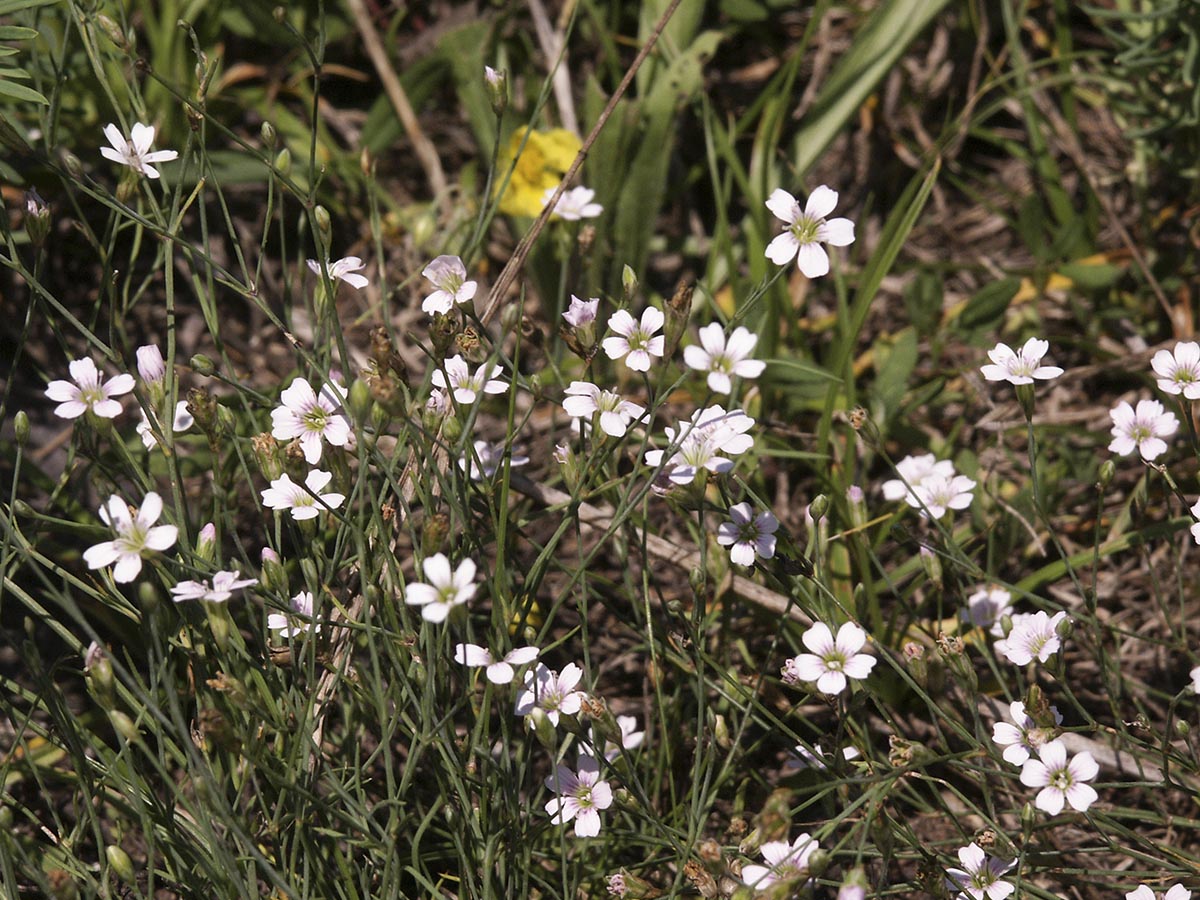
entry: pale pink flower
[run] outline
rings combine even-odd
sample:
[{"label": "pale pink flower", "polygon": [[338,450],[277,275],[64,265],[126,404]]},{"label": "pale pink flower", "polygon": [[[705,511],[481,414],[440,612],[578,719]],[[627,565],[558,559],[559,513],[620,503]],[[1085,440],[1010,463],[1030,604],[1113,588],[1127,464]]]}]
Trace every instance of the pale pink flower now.
[{"label": "pale pink flower", "polygon": [[1169,394],[1177,395],[1181,394],[1188,400],[1200,399],[1200,344],[1190,341],[1177,343],[1173,351],[1159,350],[1151,360],[1153,371],[1158,375],[1157,384],[1160,389]]},{"label": "pale pink flower", "polygon": [[[616,721],[621,733],[620,737],[621,741],[619,745],[611,740],[605,740],[603,758],[612,763],[620,755],[622,750],[631,751],[641,746],[644,740],[645,732],[638,730],[638,723],[636,718],[632,716],[616,716]],[[597,739],[596,729],[593,725],[589,730],[589,735],[587,739],[580,741],[579,757],[601,758],[596,749]]]},{"label": "pale pink flower", "polygon": [[301,520],[316,518],[325,508],[338,509],[346,499],[344,494],[333,492],[322,494],[323,489],[332,481],[332,473],[314,469],[307,475],[303,486],[294,483],[285,472],[280,478],[272,481],[270,488],[262,490],[262,500],[265,505],[279,511],[289,510],[294,519]]},{"label": "pale pink flower", "polygon": [[989,585],[979,589],[967,598],[967,608],[961,611],[961,618],[975,627],[986,628],[996,637],[1003,637],[1003,618],[1012,614],[1011,592],[997,585]]},{"label": "pale pink flower", "polygon": [[272,436],[283,441],[298,439],[306,461],[313,466],[321,459],[324,440],[335,446],[345,446],[351,438],[351,427],[341,410],[342,391],[340,386],[328,385],[317,394],[306,379],[298,377],[279,395],[282,405],[272,411]]},{"label": "pale pink flower", "polygon": [[952,891],[958,891],[954,900],[1003,900],[1016,890],[1013,884],[1000,880],[1002,875],[1014,867],[1015,863],[1005,863],[993,857],[988,857],[982,848],[973,842],[958,850],[958,856],[963,868],[947,868],[946,888]]},{"label": "pale pink flower", "polygon": [[749,864],[742,867],[742,878],[744,883],[760,892],[775,884],[793,880],[808,874],[809,857],[819,848],[819,842],[807,833],[803,833],[791,844],[785,841],[770,841],[763,844],[759,850],[766,865]]},{"label": "pale pink flower", "polygon": [[995,651],[1016,665],[1027,665],[1035,659],[1044,663],[1061,648],[1061,640],[1057,632],[1058,624],[1067,618],[1067,614],[1060,611],[1050,618],[1044,610],[1031,615],[1013,617],[1013,626],[1007,637],[995,643]]},{"label": "pale pink flower", "polygon": [[1155,400],[1140,400],[1135,410],[1128,402],[1122,401],[1109,413],[1114,424],[1111,432],[1113,439],[1107,448],[1112,452],[1125,456],[1136,449],[1145,460],[1152,461],[1167,450],[1167,443],[1163,438],[1169,437],[1177,431],[1179,423],[1174,414],[1166,410],[1160,402]]},{"label": "pale pink flower", "polygon": [[786,265],[794,259],[802,273],[809,279],[826,275],[830,269],[829,257],[821,243],[839,247],[851,244],[855,241],[854,222],[845,218],[826,219],[837,205],[838,193],[822,184],[812,192],[803,211],[793,195],[781,189],[775,189],[765,203],[768,209],[787,225],[787,229],[772,240],[766,249],[765,256],[777,265]]},{"label": "pale pink flower", "polygon": [[666,450],[646,451],[644,458],[647,466],[663,467],[663,474],[671,483],[681,485],[690,484],[702,468],[714,473],[725,473],[733,468],[733,462],[721,454],[738,455],[750,449],[754,442],[753,436],[745,433],[754,426],[754,419],[746,415],[739,409],[726,411],[720,404],[694,412],[689,422],[680,422],[677,429],[665,428],[668,443],[677,448],[669,457]]},{"label": "pale pink flower", "polygon": [[616,311],[609,320],[608,327],[615,335],[604,339],[601,345],[609,358],[614,360],[624,358],[629,370],[645,372],[649,370],[652,357],[662,357],[665,345],[664,335],[656,334],[662,327],[665,321],[664,314],[655,307],[647,307],[643,312],[639,323],[626,309]]},{"label": "pale pink flower", "polygon": [[46,397],[60,404],[55,408],[55,414],[61,418],[74,419],[90,410],[95,416],[102,418],[113,418],[122,412],[122,403],[112,398],[132,391],[135,385],[134,377],[124,372],[100,384],[100,372],[91,358],[68,362],[72,381],[60,380],[51,381],[45,391]]},{"label": "pale pink flower", "polygon": [[1086,751],[1079,753],[1068,761],[1066,748],[1062,741],[1054,740],[1039,747],[1039,759],[1030,759],[1025,762],[1020,775],[1020,780],[1025,786],[1042,788],[1034,799],[1035,806],[1052,815],[1060,813],[1066,804],[1081,812],[1086,811],[1098,798],[1098,794],[1087,782],[1095,778],[1099,770],[1091,754]]},{"label": "pale pink flower", "polygon": [[497,379],[503,372],[501,365],[494,365],[489,369],[485,363],[471,373],[465,360],[459,354],[444,361],[445,371],[437,369],[432,372],[432,380],[434,385],[451,391],[455,400],[460,404],[467,405],[474,403],[478,393],[493,394],[503,393],[509,388],[506,383]]},{"label": "pale pink flower", "polygon": [[595,414],[599,412],[599,426],[606,435],[619,438],[624,436],[631,421],[640,419],[646,411],[642,406],[624,399],[619,393],[601,389],[592,383],[574,380],[565,391],[568,396],[563,402],[564,409],[569,416],[590,421]]},{"label": "pale pink flower", "polygon": [[716,393],[729,394],[732,389],[731,376],[752,380],[762,374],[767,363],[750,358],[759,338],[744,327],[738,327],[727,338],[721,325],[715,322],[699,330],[700,345],[690,345],[684,349],[684,360],[687,366],[698,371],[707,372],[707,382],[709,389]]},{"label": "pale pink flower", "polygon": [[113,564],[112,579],[120,584],[133,581],[141,571],[143,557],[150,551],[165,551],[176,543],[178,532],[175,525],[154,525],[161,515],[163,507],[161,497],[154,491],[146,493],[141,507],[132,514],[124,501],[114,493],[99,511],[100,518],[116,532],[117,538],[92,546],[82,556],[90,569],[97,569]]},{"label": "pale pink flower", "polygon": [[[360,289],[369,285],[369,281],[366,277],[354,273],[366,267],[364,261],[355,255],[332,262],[326,261],[326,269],[331,279],[343,281],[356,289]],[[321,275],[321,267],[318,261],[313,259],[306,260],[308,268],[317,275]]]},{"label": "pale pink flower", "polygon": [[754,515],[750,502],[742,502],[729,509],[730,521],[719,524],[717,538],[718,545],[730,547],[731,561],[737,565],[752,566],[756,558],[770,559],[775,556],[776,542],[775,534],[779,526],[778,520],[767,510]]},{"label": "pale pink flower", "polygon": [[538,661],[535,669],[526,671],[523,690],[517,697],[514,710],[516,715],[527,717],[540,709],[553,726],[558,726],[561,714],[574,715],[581,709],[584,692],[575,690],[583,675],[582,668],[571,662],[559,674]]},{"label": "pale pink flower", "polygon": [[486,667],[486,678],[494,684],[509,684],[515,676],[515,667],[527,664],[536,659],[540,652],[537,647],[527,646],[512,650],[501,659],[497,661],[488,649],[475,644],[460,643],[455,646],[454,659],[459,663],[469,667]]},{"label": "pale pink flower", "polygon": [[[187,401],[177,401],[172,426],[174,433],[183,433],[190,429],[194,423],[194,418],[189,411]],[[142,409],[140,421],[135,430],[140,437],[145,448],[151,450],[157,446],[158,442],[146,412]]]},{"label": "pale pink flower", "polygon": [[873,656],[860,652],[868,639],[865,631],[853,623],[847,622],[840,627],[836,637],[825,623],[816,623],[803,634],[802,641],[812,653],[801,654],[787,661],[783,670],[783,678],[786,683],[815,682],[817,690],[824,694],[837,695],[848,687],[848,678],[859,680],[866,678],[877,661]]},{"label": "pale pink flower", "polygon": [[207,580],[195,581],[182,581],[173,586],[170,590],[174,602],[181,602],[195,600],[220,603],[227,602],[235,591],[258,583],[258,579],[238,579],[239,573],[236,569],[232,571],[218,571],[213,577],[211,586]]},{"label": "pale pink flower", "polygon": [[900,478],[884,481],[881,487],[885,499],[893,501],[903,499],[911,506],[917,508],[922,505],[914,492],[926,479],[934,477],[952,478],[956,475],[953,462],[949,460],[938,461],[932,453],[916,456],[907,456],[896,464],[896,470]]},{"label": "pale pink flower", "polygon": [[559,795],[546,803],[545,808],[553,824],[563,824],[574,819],[574,831],[577,837],[596,837],[602,828],[599,812],[610,807],[613,801],[613,794],[609,783],[600,779],[598,762],[590,757],[579,757],[578,770],[575,774],[566,765],[559,764],[554,774],[545,779],[545,786]]},{"label": "pale pink flower", "polygon": [[938,520],[950,509],[960,510],[969,507],[973,499],[972,491],[976,484],[972,479],[962,475],[956,475],[951,478],[935,475],[923,480],[920,486],[913,490],[921,505],[921,515]]},{"label": "pale pink flower", "polygon": [[130,137],[127,141],[115,123],[106,125],[103,132],[112,147],[101,147],[100,152],[105,158],[122,165],[128,166],[135,171],[152,179],[159,179],[160,173],[150,164],[175,160],[179,154],[172,150],[151,151],[156,129],[152,126],[137,122],[132,127]]},{"label": "pale pink flower", "polygon": [[999,343],[987,353],[992,362],[981,367],[982,374],[988,381],[1007,381],[1014,385],[1031,384],[1036,379],[1045,380],[1057,377],[1063,374],[1064,369],[1054,366],[1043,366],[1041,362],[1049,346],[1047,341],[1030,337],[1018,352],[1003,343]]},{"label": "pale pink flower", "polygon": [[160,349],[156,344],[139,346],[136,351],[137,365],[140,377],[147,385],[158,383],[164,379],[166,370],[165,362]]},{"label": "pale pink flower", "polygon": [[427,582],[410,583],[405,588],[405,603],[421,607],[422,618],[433,623],[444,622],[453,608],[466,603],[474,597],[477,587],[474,583],[476,564],[471,558],[464,558],[455,570],[451,571],[449,560],[444,554],[438,553],[425,559],[422,569]]},{"label": "pale pink flower", "polygon": [[[1002,755],[1004,760],[1014,765],[1023,765],[1044,741],[1048,735],[1039,728],[1034,720],[1027,714],[1023,701],[1013,701],[1009,707],[1009,713],[1012,723],[999,721],[993,724],[993,742],[1004,748]],[[1057,724],[1061,724],[1063,717],[1053,705],[1050,710]]]},{"label": "pale pink flower", "polygon": [[594,323],[597,317],[599,302],[598,297],[584,301],[572,294],[569,309],[563,313],[563,318],[570,327],[579,328]]},{"label": "pale pink flower", "polygon": [[433,284],[435,291],[424,298],[421,309],[429,315],[448,313],[457,304],[470,302],[474,298],[477,291],[477,282],[467,279],[467,272],[461,257],[442,254],[429,263],[422,272],[423,276]]},{"label": "pale pink flower", "polygon": [[279,632],[281,637],[288,638],[310,631],[317,633],[322,629],[319,624],[307,621],[312,619],[314,615],[314,598],[312,592],[302,591],[290,599],[290,606],[292,613],[304,618],[296,618],[292,615],[281,613],[269,613],[268,618],[268,628],[272,631]]},{"label": "pale pink flower", "polygon": [[[603,205],[593,202],[595,194],[594,190],[582,186],[578,186],[567,190],[561,195],[555,207],[553,215],[567,221],[576,221],[588,218],[595,218],[601,215],[603,211]],[[543,206],[549,202],[557,188],[553,186],[544,192],[542,200]]]}]

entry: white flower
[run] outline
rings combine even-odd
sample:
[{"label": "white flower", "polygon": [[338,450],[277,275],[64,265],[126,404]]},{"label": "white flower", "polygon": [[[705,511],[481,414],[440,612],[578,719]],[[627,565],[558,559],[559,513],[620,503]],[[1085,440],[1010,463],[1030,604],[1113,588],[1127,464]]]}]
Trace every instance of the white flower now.
[{"label": "white flower", "polygon": [[91,546],[83,555],[89,569],[98,569],[115,563],[112,574],[114,581],[121,583],[133,581],[141,571],[143,556],[150,551],[164,551],[175,544],[178,534],[176,525],[154,525],[161,515],[163,506],[161,498],[155,491],[146,493],[141,507],[132,516],[126,503],[117,495],[111,495],[108,501],[99,511],[100,518],[117,533],[116,539]]},{"label": "white flower", "polygon": [[602,346],[609,358],[616,360],[624,357],[629,370],[645,372],[649,370],[652,356],[661,358],[664,351],[664,336],[655,334],[663,327],[665,320],[664,314],[656,307],[647,307],[643,312],[639,323],[627,310],[617,310],[609,320],[608,327],[615,335],[603,340]]},{"label": "white flower", "polygon": [[670,482],[681,485],[690,484],[700,469],[706,469],[714,473],[726,472],[733,468],[733,462],[720,454],[740,455],[753,446],[754,438],[746,433],[754,424],[754,420],[739,409],[727,411],[719,405],[695,411],[689,422],[680,422],[678,429],[666,428],[667,441],[678,449],[668,458],[665,450],[646,451],[644,458],[647,465],[655,467],[662,466]]},{"label": "white flower", "polygon": [[[568,221],[576,221],[587,218],[597,218],[603,211],[603,205],[592,202],[596,191],[582,186],[578,186],[567,190],[561,195],[555,207],[553,215]],[[542,198],[543,206],[549,202],[557,187],[547,188]]]},{"label": "white flower", "polygon": [[[344,281],[356,289],[360,289],[369,285],[369,281],[366,277],[354,273],[366,267],[364,261],[355,255],[332,262],[326,261],[326,269],[331,279]],[[306,260],[309,269],[317,275],[321,275],[321,267],[318,261],[313,259]]]},{"label": "white flower", "polygon": [[868,638],[864,630],[848,621],[841,626],[835,638],[829,627],[823,623],[816,623],[802,635],[802,642],[813,652],[799,655],[785,663],[782,676],[786,683],[793,684],[799,681],[815,682],[817,691],[835,696],[847,688],[847,678],[865,679],[877,661],[872,655],[859,652]]},{"label": "white flower", "polygon": [[[825,772],[829,767],[829,755],[819,745],[815,743],[812,750],[799,743],[793,749],[794,755],[784,764],[789,768],[809,768]],[[852,746],[846,746],[841,750],[841,755],[844,760],[849,761],[856,759],[861,755],[858,749]]]},{"label": "white flower", "polygon": [[[1190,527],[1190,531],[1196,543],[1200,545],[1200,521]],[[1200,520],[1200,499],[1189,509],[1192,516]]]},{"label": "white flower", "polygon": [[[1005,748],[1002,755],[1005,761],[1015,765],[1023,765],[1037,749],[1047,735],[1038,729],[1036,722],[1027,714],[1024,704],[1020,701],[1013,701],[1009,707],[1009,713],[1012,723],[996,722],[993,726],[993,742]],[[1050,710],[1057,724],[1062,724],[1063,718],[1053,705]]]},{"label": "white flower", "polygon": [[238,579],[239,571],[218,571],[213,577],[211,587],[207,580],[197,581],[181,581],[171,588],[172,599],[176,602],[199,600],[211,602],[226,602],[232,595],[233,591],[257,584],[258,579]]},{"label": "white flower", "polygon": [[541,710],[552,725],[557,727],[561,714],[573,715],[579,712],[585,693],[575,690],[584,673],[575,663],[569,663],[559,674],[539,662],[533,670],[528,670],[524,677],[524,689],[517,697],[514,710],[516,715],[528,717],[536,710]]},{"label": "white flower", "polygon": [[574,380],[565,391],[568,396],[563,402],[564,409],[569,416],[590,422],[594,414],[600,413],[600,428],[606,434],[613,437],[624,437],[630,421],[640,419],[645,412],[644,407],[624,399],[619,393],[601,389],[594,384]]},{"label": "white flower", "polygon": [[598,762],[590,757],[580,757],[576,774],[564,765],[558,764],[555,774],[545,779],[545,786],[559,795],[546,803],[545,808],[553,824],[563,824],[574,819],[574,831],[577,837],[593,837],[599,834],[601,826],[599,811],[609,808],[614,800],[609,783],[600,779]]},{"label": "white flower", "polygon": [[341,386],[324,388],[318,395],[306,379],[297,377],[280,395],[282,405],[272,411],[272,436],[283,441],[298,439],[306,460],[312,466],[321,459],[323,448],[322,439],[334,446],[345,446],[350,439],[351,429],[349,423],[339,410],[341,405]]},{"label": "white flower", "polygon": [[148,384],[154,384],[164,379],[166,370],[165,361],[158,346],[154,344],[139,346],[136,351],[138,372],[143,381]]},{"label": "white flower", "polygon": [[809,857],[819,848],[819,842],[807,833],[802,833],[791,845],[784,841],[772,841],[764,843],[759,850],[767,865],[750,864],[742,866],[742,878],[745,884],[759,891],[763,891],[769,887],[780,882],[789,881],[807,873]]},{"label": "white flower", "polygon": [[1007,637],[995,643],[995,650],[1015,665],[1027,665],[1034,659],[1044,663],[1061,648],[1061,640],[1056,630],[1060,622],[1067,618],[1067,614],[1060,611],[1050,618],[1044,610],[1031,615],[1013,617],[1013,626]]},{"label": "white flower", "polygon": [[[464,471],[469,471],[469,476],[474,482],[492,478],[503,464],[506,445],[502,443],[493,443],[483,440],[478,440],[473,443],[473,452],[459,459],[459,466]],[[525,465],[529,462],[529,457],[513,452],[510,458],[510,466],[514,468]]]},{"label": "white flower", "polygon": [[[315,633],[321,630],[321,625],[294,618],[290,615],[281,613],[271,613],[268,617],[268,629],[279,632],[281,637],[287,638],[307,632],[311,630]],[[312,619],[314,614],[314,598],[312,592],[302,591],[290,599],[290,606],[293,612],[307,619]]]},{"label": "white flower", "polygon": [[569,309],[563,313],[563,318],[569,326],[577,328],[594,323],[597,317],[599,302],[598,297],[584,301],[572,294]]},{"label": "white flower", "polygon": [[1189,676],[1192,681],[1191,687],[1194,693],[1200,694],[1200,666],[1197,666],[1190,671]]},{"label": "white flower", "polygon": [[[184,433],[194,425],[194,418],[189,411],[187,401],[177,401],[172,426],[174,433]],[[140,422],[136,427],[136,431],[140,436],[144,446],[148,450],[153,449],[158,443],[145,410],[142,409]]]},{"label": "white flower", "polygon": [[939,519],[950,509],[960,510],[969,507],[973,498],[971,492],[977,483],[963,475],[956,475],[951,478],[934,475],[923,480],[920,486],[913,490],[921,505],[921,512],[923,516]]},{"label": "white flower", "polygon": [[996,585],[989,585],[978,590],[967,598],[967,608],[961,611],[962,619],[975,627],[986,628],[996,637],[1003,637],[1002,620],[1005,616],[1011,616],[1013,610],[1010,591]]},{"label": "white flower", "polygon": [[1175,395],[1182,394],[1188,400],[1200,399],[1200,343],[1190,342],[1178,342],[1173,351],[1159,350],[1151,360],[1153,370],[1158,376],[1157,385],[1164,392]]},{"label": "white flower", "polygon": [[429,557],[424,561],[423,570],[427,583],[416,582],[405,587],[405,602],[410,605],[421,606],[422,617],[427,621],[435,623],[444,622],[452,608],[464,604],[473,598],[477,587],[474,583],[476,564],[469,558],[464,558],[452,573],[449,561],[445,555],[439,553]]},{"label": "white flower", "polygon": [[1125,456],[1136,449],[1146,461],[1155,459],[1167,450],[1167,443],[1163,438],[1173,435],[1180,425],[1174,414],[1166,410],[1158,400],[1140,400],[1135,410],[1124,400],[1109,412],[1114,424],[1111,432],[1113,439],[1107,448],[1112,452]]},{"label": "white flower", "polygon": [[468,643],[460,643],[455,646],[454,659],[459,663],[469,667],[486,667],[486,678],[494,684],[506,684],[511,682],[515,676],[514,667],[526,664],[536,659],[540,652],[537,647],[527,646],[512,650],[499,661],[495,660],[490,651],[483,647]]},{"label": "white flower", "polygon": [[1030,337],[1019,351],[1015,351],[1002,342],[987,353],[992,362],[981,367],[981,372],[988,381],[1007,381],[1014,385],[1031,384],[1036,379],[1046,380],[1062,375],[1064,370],[1058,367],[1041,365],[1041,361],[1049,346],[1047,341]]},{"label": "white flower", "polygon": [[445,371],[437,368],[432,374],[433,385],[450,390],[458,404],[468,405],[474,402],[478,393],[495,394],[505,393],[509,385],[496,379],[504,372],[500,365],[493,365],[489,370],[486,364],[481,365],[474,374],[470,373],[466,362],[459,354],[444,361]]},{"label": "white flower", "polygon": [[690,368],[708,373],[707,382],[709,389],[716,393],[729,394],[732,389],[731,375],[749,379],[759,377],[765,368],[765,362],[750,359],[758,340],[757,336],[744,327],[737,327],[727,339],[723,327],[715,322],[699,330],[700,346],[690,345],[684,349],[684,361]]},{"label": "white flower", "polygon": [[[638,723],[636,718],[632,716],[617,716],[616,721],[621,733],[621,741],[620,745],[608,739],[604,743],[604,752],[603,756],[608,762],[612,762],[620,755],[622,750],[633,750],[641,746],[644,740],[645,732],[638,730]],[[587,757],[598,758],[599,755],[596,750],[597,738],[595,726],[590,727],[588,739],[580,741],[579,758]]]},{"label": "white flower", "polygon": [[731,561],[738,565],[753,566],[756,556],[769,560],[775,555],[776,541],[775,534],[779,526],[778,520],[767,510],[754,516],[750,502],[742,502],[728,509],[731,521],[721,523],[718,528],[717,541],[719,545],[730,547]]},{"label": "white flower", "polygon": [[133,391],[135,384],[134,376],[124,373],[113,377],[100,384],[100,373],[92,359],[87,358],[69,362],[69,369],[72,381],[60,380],[51,381],[45,391],[46,396],[59,404],[54,411],[57,416],[73,420],[88,411],[101,418],[113,418],[122,412],[121,402],[111,398]]},{"label": "white flower", "polygon": [[765,203],[768,209],[779,219],[786,223],[787,229],[772,240],[766,249],[765,256],[777,265],[786,265],[795,259],[801,272],[810,279],[826,275],[830,268],[829,258],[821,243],[826,243],[832,246],[847,246],[855,241],[854,223],[845,218],[825,219],[837,205],[838,193],[822,184],[812,192],[803,211],[795,197],[782,189],[775,189]]},{"label": "white flower", "polygon": [[442,255],[437,257],[424,268],[422,275],[433,284],[435,290],[425,298],[422,304],[422,310],[429,315],[448,313],[457,303],[466,303],[474,299],[477,289],[477,282],[466,279],[467,274],[465,266],[459,256]]},{"label": "white flower", "polygon": [[1039,750],[1039,759],[1030,759],[1025,762],[1020,775],[1020,780],[1025,786],[1042,788],[1034,799],[1035,806],[1052,815],[1059,814],[1066,803],[1079,812],[1086,811],[1098,798],[1097,792],[1085,782],[1090,781],[1098,774],[1098,766],[1090,753],[1085,751],[1077,754],[1068,762],[1066,748],[1062,741],[1056,740],[1043,745]]},{"label": "white flower", "polygon": [[[1162,900],[1190,900],[1192,893],[1181,884],[1175,884],[1162,895]],[[1136,889],[1125,894],[1126,900],[1156,900],[1156,894],[1149,886],[1142,884]]]},{"label": "white flower", "polygon": [[343,494],[334,492],[322,494],[322,490],[329,484],[333,477],[331,473],[315,469],[308,473],[303,486],[294,483],[286,473],[272,482],[270,488],[262,490],[262,499],[264,504],[279,511],[290,510],[294,519],[299,520],[316,518],[325,507],[336,509],[340,507],[346,498]]},{"label": "white flower", "polygon": [[928,478],[935,476],[946,478],[953,478],[955,474],[953,462],[949,460],[938,461],[933,454],[925,454],[916,457],[909,455],[896,464],[896,470],[900,478],[884,481],[881,487],[885,499],[893,501],[903,499],[912,507],[919,508],[920,502],[913,490],[918,487]]},{"label": "white flower", "polygon": [[866,896],[866,889],[862,884],[843,883],[840,887],[837,896],[837,900],[865,900]]},{"label": "white flower", "polygon": [[117,126],[111,123],[105,126],[104,133],[112,147],[100,147],[102,156],[116,163],[128,166],[138,173],[153,179],[160,178],[160,173],[149,164],[174,160],[178,155],[176,151],[170,150],[149,151],[155,136],[155,127],[138,122],[133,125],[130,139],[126,140]]},{"label": "white flower", "polygon": [[999,880],[1003,874],[1013,868],[1014,863],[1005,863],[995,858],[989,858],[981,847],[974,842],[958,850],[958,856],[963,868],[947,868],[946,887],[950,890],[958,890],[954,900],[1003,900],[1016,890],[1013,884]]}]

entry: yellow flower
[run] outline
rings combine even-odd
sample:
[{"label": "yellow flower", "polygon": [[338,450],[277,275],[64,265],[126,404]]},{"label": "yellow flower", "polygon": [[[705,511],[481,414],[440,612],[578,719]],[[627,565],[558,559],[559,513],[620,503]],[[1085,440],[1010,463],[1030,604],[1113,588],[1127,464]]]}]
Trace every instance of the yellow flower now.
[{"label": "yellow flower", "polygon": [[[516,158],[516,166],[500,200],[499,209],[506,214],[535,217],[541,213],[546,189],[556,188],[581,148],[581,141],[575,134],[564,129],[554,129],[547,131],[530,130],[523,126],[513,133],[506,148],[500,155],[499,174],[503,176]],[[522,152],[516,156],[528,131],[528,139]]]}]

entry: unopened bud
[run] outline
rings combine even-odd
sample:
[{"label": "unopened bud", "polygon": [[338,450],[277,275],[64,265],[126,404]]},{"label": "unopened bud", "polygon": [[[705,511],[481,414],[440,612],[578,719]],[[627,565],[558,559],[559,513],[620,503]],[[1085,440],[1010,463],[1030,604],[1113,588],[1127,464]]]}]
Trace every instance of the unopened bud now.
[{"label": "unopened bud", "polygon": [[463,428],[461,423],[456,416],[447,416],[442,423],[442,434],[444,438],[449,444],[456,445],[461,437]]},{"label": "unopened bud", "polygon": [[549,719],[545,711],[540,707],[535,707],[525,719],[536,737],[545,749],[553,753],[556,749],[557,738],[554,724]]},{"label": "unopened bud", "polygon": [[931,583],[939,589],[943,586],[943,571],[940,559],[938,555],[927,547],[923,545],[919,549],[919,557],[923,568]]},{"label": "unopened bud", "polygon": [[346,405],[354,421],[361,422],[367,421],[373,400],[370,387],[360,378],[353,381],[347,393]]},{"label": "unopened bud", "polygon": [[83,167],[78,157],[69,151],[63,150],[61,154],[62,165],[72,177],[78,179],[82,177],[83,173]]},{"label": "unopened bud", "polygon": [[1064,616],[1055,627],[1055,631],[1058,637],[1064,640],[1070,637],[1073,631],[1073,620],[1068,616]]},{"label": "unopened bud", "polygon": [[1030,802],[1026,802],[1022,808],[1020,815],[1020,819],[1022,826],[1022,830],[1027,834],[1032,831],[1037,819],[1037,814],[1034,805]]},{"label": "unopened bud", "polygon": [[818,848],[809,855],[807,866],[810,875],[820,877],[827,869],[831,860],[830,854],[822,848]]},{"label": "unopened bud", "polygon": [[211,563],[215,560],[216,552],[216,529],[214,523],[210,522],[201,528],[197,538],[195,551],[197,556],[206,562]]},{"label": "unopened bud", "polygon": [[261,552],[261,572],[260,581],[266,590],[273,593],[286,593],[288,589],[287,576],[279,556],[271,547],[264,547]]},{"label": "unopened bud", "polygon": [[105,849],[105,856],[110,867],[121,880],[131,885],[136,884],[136,875],[131,858],[122,848],[116,845],[108,845]]},{"label": "unopened bud", "polygon": [[1106,459],[1101,464],[1099,468],[1098,479],[1098,487],[1102,490],[1106,489],[1111,483],[1115,475],[1115,462],[1111,459]]},{"label": "unopened bud", "polygon": [[272,12],[272,16],[277,23],[281,24],[286,21],[287,15],[286,7],[281,5],[273,8]]},{"label": "unopened bud", "polygon": [[93,697],[102,708],[111,709],[114,703],[114,692],[115,680],[111,663],[106,653],[98,643],[92,642],[87,649],[84,660],[85,683]]},{"label": "unopened bud", "polygon": [[327,209],[323,205],[318,205],[314,208],[313,215],[315,223],[320,233],[324,236],[327,241],[331,235],[332,224],[330,215]]},{"label": "unopened bud", "polygon": [[[215,365],[212,359],[206,355],[198,353],[192,356],[189,364],[195,373],[204,377],[210,377],[214,375],[216,371]],[[192,411],[194,416],[196,412]]]},{"label": "unopened bud", "polygon": [[254,457],[263,475],[270,481],[280,478],[284,470],[284,464],[278,442],[270,432],[264,432],[252,437],[251,444]]},{"label": "unopened bud", "polygon": [[825,516],[828,510],[829,504],[828,497],[824,494],[820,494],[809,504],[808,514],[815,523],[819,523]]},{"label": "unopened bud", "polygon": [[505,70],[497,70],[485,65],[484,74],[485,84],[492,109],[497,117],[502,116],[507,107],[508,101],[508,91],[507,74]]},{"label": "unopened bud", "polygon": [[275,158],[274,167],[279,176],[286,179],[290,174],[292,162],[290,151],[287,147],[283,147],[278,153]]},{"label": "unopened bud", "polygon": [[166,370],[165,362],[160,349],[156,344],[149,344],[138,347],[136,352],[138,372],[142,380],[148,385],[159,383],[165,378]]},{"label": "unopened bud", "polygon": [[268,121],[264,121],[260,127],[260,135],[264,145],[268,149],[274,149],[277,139],[277,132],[273,125]]},{"label": "unopened bud", "polygon": [[1190,725],[1185,719],[1175,719],[1173,727],[1178,737],[1186,738],[1190,733]]},{"label": "unopened bud", "polygon": [[728,723],[724,715],[718,714],[714,717],[713,726],[713,734],[715,742],[722,749],[728,751],[732,746],[732,738],[729,730]]},{"label": "unopened bud", "polygon": [[25,194],[25,215],[24,224],[31,243],[35,249],[39,249],[43,246],[50,229],[50,210],[47,204],[40,196],[36,190],[32,189]]},{"label": "unopened bud", "polygon": [[133,720],[125,713],[119,710],[110,710],[108,714],[110,722],[114,729],[122,738],[128,742],[135,742],[140,738],[140,734]]},{"label": "unopened bud", "polygon": [[128,37],[116,22],[108,16],[101,14],[94,17],[96,23],[115,46],[126,53],[130,53],[132,49]]},{"label": "unopened bud", "polygon": [[623,266],[621,281],[622,279],[622,284],[624,303],[628,305],[637,291],[639,284],[639,280],[633,269],[627,264]]},{"label": "unopened bud", "polygon": [[24,410],[19,410],[14,417],[14,435],[17,445],[22,448],[26,445],[29,439],[31,429],[29,417]]}]

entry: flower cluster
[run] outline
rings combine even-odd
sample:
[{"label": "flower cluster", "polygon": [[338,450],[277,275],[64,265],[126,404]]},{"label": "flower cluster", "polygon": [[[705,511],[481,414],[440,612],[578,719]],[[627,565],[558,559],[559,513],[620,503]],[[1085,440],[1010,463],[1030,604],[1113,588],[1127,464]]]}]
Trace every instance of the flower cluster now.
[{"label": "flower cluster", "polygon": [[969,507],[973,498],[972,492],[976,484],[972,479],[956,473],[952,462],[948,460],[938,461],[932,453],[919,456],[907,456],[895,466],[899,478],[886,481],[881,486],[886,500],[903,500],[910,506],[919,510],[922,516],[939,520],[950,509],[960,510]]}]

